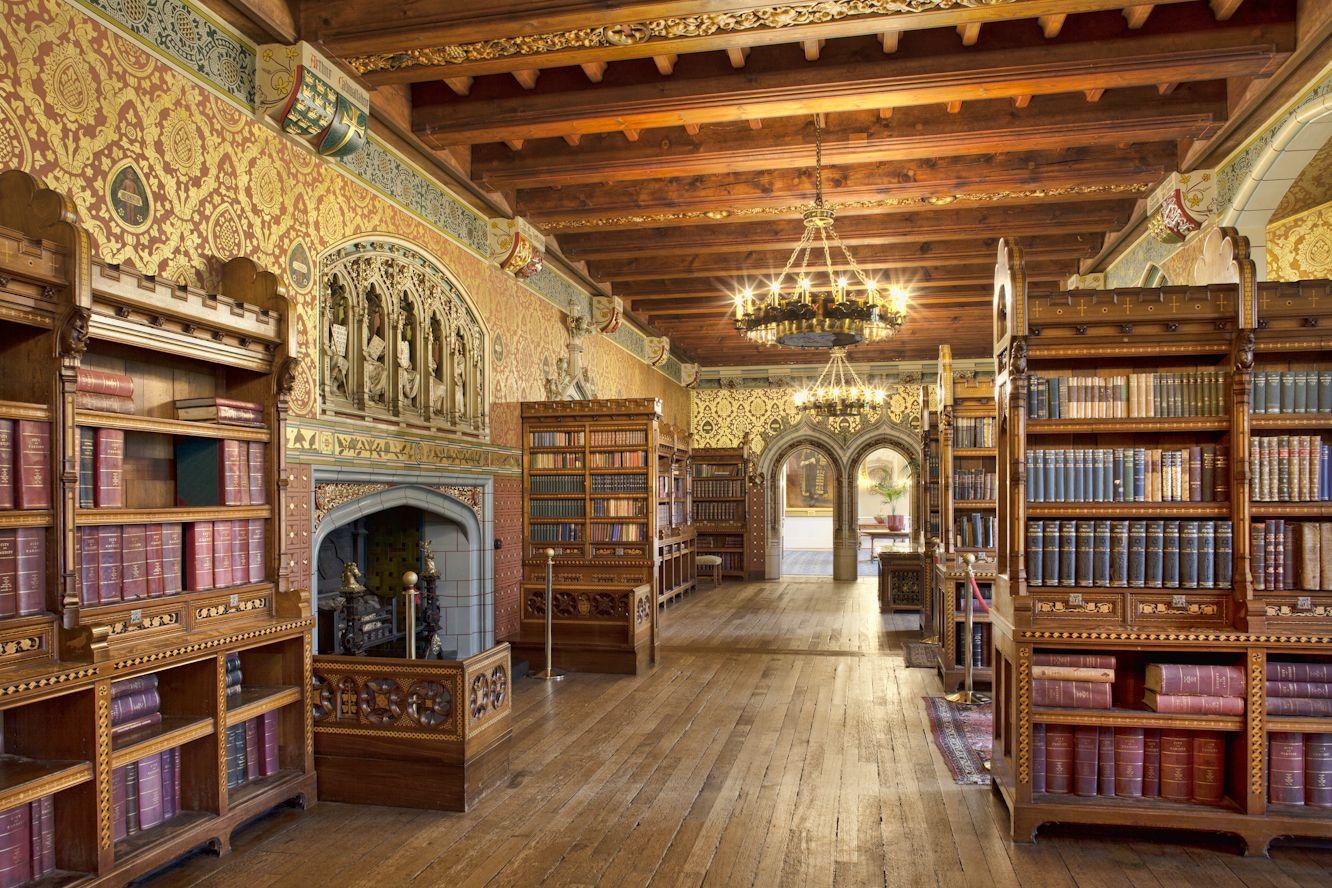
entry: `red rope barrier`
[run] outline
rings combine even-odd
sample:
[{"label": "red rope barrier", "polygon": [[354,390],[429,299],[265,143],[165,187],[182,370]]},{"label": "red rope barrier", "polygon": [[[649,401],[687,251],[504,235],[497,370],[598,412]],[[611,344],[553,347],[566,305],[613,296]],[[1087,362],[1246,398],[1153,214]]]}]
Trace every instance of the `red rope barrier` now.
[{"label": "red rope barrier", "polygon": [[989,613],[990,607],[981,594],[974,575],[969,575],[968,579],[971,587],[971,591],[977,606],[982,613]]}]

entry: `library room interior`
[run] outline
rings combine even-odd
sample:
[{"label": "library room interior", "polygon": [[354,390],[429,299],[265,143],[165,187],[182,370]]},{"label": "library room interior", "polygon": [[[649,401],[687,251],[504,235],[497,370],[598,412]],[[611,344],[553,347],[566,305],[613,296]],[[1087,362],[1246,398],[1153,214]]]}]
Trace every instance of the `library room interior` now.
[{"label": "library room interior", "polygon": [[5,0],[0,17],[0,888],[362,888],[655,886],[881,888],[1332,886],[1332,0]]}]

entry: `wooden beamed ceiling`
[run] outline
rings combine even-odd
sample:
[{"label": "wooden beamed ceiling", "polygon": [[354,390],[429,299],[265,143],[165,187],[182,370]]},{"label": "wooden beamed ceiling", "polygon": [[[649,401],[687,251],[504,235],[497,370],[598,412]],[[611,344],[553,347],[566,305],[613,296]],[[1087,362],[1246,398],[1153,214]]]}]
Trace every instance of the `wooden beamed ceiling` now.
[{"label": "wooden beamed ceiling", "polygon": [[733,328],[729,295],[740,285],[763,286],[784,264],[801,233],[800,210],[813,199],[814,114],[823,120],[825,196],[838,210],[838,230],[859,265],[879,280],[909,286],[913,302],[906,332],[888,344],[856,350],[857,360],[929,359],[946,340],[961,358],[987,353],[993,255],[999,237],[1023,237],[1033,289],[1051,291],[1093,257],[1190,146],[1217,133],[1247,85],[1274,72],[1296,47],[1296,0],[1171,0],[1146,4],[1093,0],[797,0],[782,4],[712,0],[637,0],[609,5],[597,0],[422,0],[401,4],[306,0],[299,8],[300,32],[362,74],[370,85],[410,94],[414,134],[542,230],[554,248],[623,300],[636,318],[668,337],[680,357],[706,364],[810,363],[811,354],[749,345]]}]

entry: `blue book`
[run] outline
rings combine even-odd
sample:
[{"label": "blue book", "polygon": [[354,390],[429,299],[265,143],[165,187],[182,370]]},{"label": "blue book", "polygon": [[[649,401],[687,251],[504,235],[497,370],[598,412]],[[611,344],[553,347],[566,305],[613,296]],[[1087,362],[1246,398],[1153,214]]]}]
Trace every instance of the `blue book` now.
[{"label": "blue book", "polygon": [[1215,521],[1200,521],[1198,529],[1198,584],[1200,588],[1209,589],[1215,586]]},{"label": "blue book", "polygon": [[1076,539],[1076,585],[1081,586],[1091,586],[1093,582],[1093,556],[1094,522],[1090,520],[1081,520],[1077,522]]},{"label": "blue book", "polygon": [[1035,470],[1037,452],[1032,450],[1028,450],[1025,455],[1026,475],[1026,489],[1028,502],[1040,502],[1036,482],[1036,474]]},{"label": "blue book", "polygon": [[1043,545],[1043,581],[1046,586],[1060,585],[1059,565],[1060,521],[1053,519],[1048,519],[1044,522]]},{"label": "blue book", "polygon": [[1198,587],[1198,521],[1194,520],[1180,521],[1180,588],[1193,589]]},{"label": "blue book", "polygon": [[1167,588],[1178,588],[1180,579],[1180,536],[1180,521],[1165,521],[1163,529],[1163,576],[1162,587]]},{"label": "blue book", "polygon": [[1124,479],[1123,450],[1115,447],[1112,451],[1113,495],[1113,502],[1124,502]]},{"label": "blue book", "polygon": [[1264,400],[1266,413],[1273,414],[1281,413],[1280,386],[1280,374],[1275,372],[1267,372],[1266,379]]},{"label": "blue book", "polygon": [[1027,554],[1026,561],[1027,581],[1030,586],[1043,586],[1043,524],[1042,520],[1029,520],[1027,524]]},{"label": "blue book", "polygon": [[1289,413],[1293,412],[1295,400],[1295,386],[1294,373],[1287,371],[1283,371],[1280,375],[1280,392],[1279,401],[1280,409],[1278,412],[1285,413]]},{"label": "blue book", "polygon": [[1042,451],[1043,497],[1045,502],[1058,502],[1055,478],[1056,474],[1056,453],[1050,450]]},{"label": "blue book", "polygon": [[1101,484],[1101,502],[1113,502],[1115,498],[1114,493],[1115,488],[1114,481],[1114,468],[1113,451],[1104,447],[1101,451],[1101,469],[1102,477]]},{"label": "blue book", "polygon": [[1111,522],[1107,519],[1096,519],[1094,526],[1093,573],[1093,586],[1104,587],[1111,585]]},{"label": "blue book", "polygon": [[1253,375],[1251,413],[1259,414],[1264,413],[1266,408],[1265,390],[1265,384],[1266,371],[1255,371]]},{"label": "blue book", "polygon": [[1304,371],[1295,371],[1293,374],[1294,378],[1293,385],[1294,389],[1293,400],[1293,412],[1299,414],[1307,413],[1307,373]]},{"label": "blue book", "polygon": [[1129,521],[1122,519],[1113,519],[1111,523],[1111,586],[1126,586],[1128,581],[1129,541]]},{"label": "blue book", "polygon": [[1141,587],[1145,585],[1146,522],[1142,520],[1131,520],[1129,524],[1128,567],[1128,586],[1133,587]]},{"label": "blue book", "polygon": [[1318,413],[1332,413],[1332,369],[1320,369],[1318,373]]},{"label": "blue book", "polygon": [[1145,466],[1146,453],[1144,448],[1133,448],[1133,495],[1132,502],[1142,502],[1145,498],[1146,481]]},{"label": "blue book", "polygon": [[1060,564],[1059,568],[1060,586],[1076,586],[1077,525],[1078,521],[1066,520],[1061,523],[1060,532]]},{"label": "blue book", "polygon": [[1072,452],[1074,464],[1074,471],[1073,502],[1087,502],[1086,481],[1087,474],[1086,457],[1086,449],[1079,448]]},{"label": "blue book", "polygon": [[1147,587],[1158,588],[1163,585],[1164,522],[1159,519],[1147,520],[1146,537],[1145,583]]},{"label": "blue book", "polygon": [[1065,502],[1065,497],[1063,463],[1066,455],[1064,450],[1052,450],[1049,454],[1052,459],[1051,487],[1052,493],[1051,502]]},{"label": "blue book", "polygon": [[1073,450],[1065,450],[1062,465],[1063,487],[1063,501],[1070,502],[1075,502],[1074,496],[1076,492],[1075,481],[1076,472],[1074,454]]},{"label": "blue book", "polygon": [[1233,555],[1232,526],[1230,520],[1216,521],[1215,570],[1215,588],[1229,589],[1232,585],[1233,565]]}]

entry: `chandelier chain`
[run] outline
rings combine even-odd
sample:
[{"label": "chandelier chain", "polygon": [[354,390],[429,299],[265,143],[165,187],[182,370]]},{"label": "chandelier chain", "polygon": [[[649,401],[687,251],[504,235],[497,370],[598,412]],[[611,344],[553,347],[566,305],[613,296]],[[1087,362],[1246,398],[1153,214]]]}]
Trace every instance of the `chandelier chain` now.
[{"label": "chandelier chain", "polygon": [[821,116],[816,114],[814,119],[815,129],[816,162],[815,171],[815,205],[820,208],[824,206],[823,193],[822,150],[822,131]]}]

